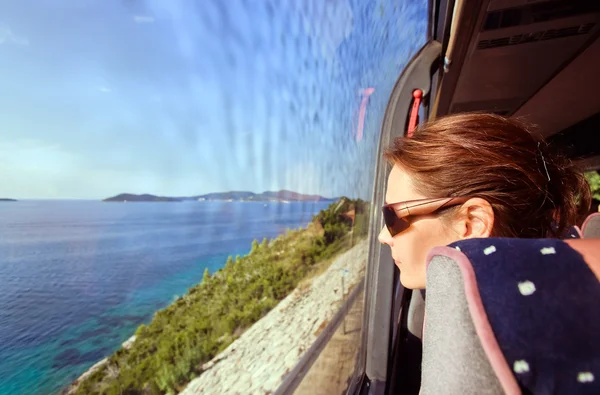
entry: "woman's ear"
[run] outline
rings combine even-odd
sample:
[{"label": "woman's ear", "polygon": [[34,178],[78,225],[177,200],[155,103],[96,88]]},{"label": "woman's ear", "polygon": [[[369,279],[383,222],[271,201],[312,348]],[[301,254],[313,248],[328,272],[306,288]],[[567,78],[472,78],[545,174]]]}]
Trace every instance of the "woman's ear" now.
[{"label": "woman's ear", "polygon": [[494,213],[492,207],[485,199],[477,198],[472,198],[463,204],[459,212],[458,219],[455,229],[459,232],[460,239],[481,238],[490,237],[494,224]]}]

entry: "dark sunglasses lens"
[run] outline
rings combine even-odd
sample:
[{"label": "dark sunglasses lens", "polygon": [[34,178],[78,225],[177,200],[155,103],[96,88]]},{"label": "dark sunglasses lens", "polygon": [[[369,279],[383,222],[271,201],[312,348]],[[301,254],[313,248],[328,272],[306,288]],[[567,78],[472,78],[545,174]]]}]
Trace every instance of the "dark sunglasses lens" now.
[{"label": "dark sunglasses lens", "polygon": [[395,211],[391,206],[383,208],[384,221],[388,230],[392,237],[407,229],[409,225],[407,221],[402,218],[398,218]]}]

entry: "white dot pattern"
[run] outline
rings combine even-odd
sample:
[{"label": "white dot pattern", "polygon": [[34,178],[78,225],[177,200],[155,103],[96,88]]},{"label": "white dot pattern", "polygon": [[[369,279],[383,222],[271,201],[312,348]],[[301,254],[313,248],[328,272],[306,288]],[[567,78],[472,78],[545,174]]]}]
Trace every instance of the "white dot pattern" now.
[{"label": "white dot pattern", "polygon": [[496,252],[496,247],[493,245],[490,246],[484,249],[484,251],[483,251],[485,255],[489,255],[495,252]]},{"label": "white dot pattern", "polygon": [[594,381],[594,375],[590,372],[580,372],[577,378],[578,382],[583,383],[589,383]]},{"label": "white dot pattern", "polygon": [[518,283],[518,287],[521,294],[525,296],[528,296],[532,294],[536,291],[535,285],[533,282],[529,281],[526,281]]},{"label": "white dot pattern", "polygon": [[540,250],[541,254],[544,255],[556,254],[555,248],[553,247],[545,247]]},{"label": "white dot pattern", "polygon": [[[481,283],[488,287],[492,285],[497,293],[505,293],[505,297],[501,299],[492,294],[485,295],[493,308],[490,313],[498,320],[503,319],[504,315],[502,309],[517,311],[522,308],[533,312],[545,309],[564,315],[571,321],[585,319],[590,321],[588,333],[597,333],[599,321],[588,316],[587,311],[580,311],[586,304],[580,303],[565,307],[563,302],[555,304],[555,284],[562,284],[572,271],[579,276],[590,275],[587,270],[584,274],[585,262],[571,251],[563,247],[562,242],[540,239],[531,244],[520,241],[491,240],[469,241],[454,248],[471,258],[477,276],[481,278]],[[581,331],[581,341],[573,340],[573,346],[565,350],[543,350],[548,352],[548,358],[541,350],[539,343],[534,349],[528,343],[543,342],[545,337],[536,335],[546,330],[546,323],[535,320],[537,315],[531,314],[534,321],[520,320],[514,325],[499,327],[497,340],[512,346],[505,354],[508,363],[522,388],[533,389],[543,380],[558,372],[555,366],[551,366],[553,353],[560,355],[560,361],[568,361],[571,366],[563,366],[564,370],[551,379],[565,387],[565,393],[578,393],[582,390],[600,394],[600,382],[594,379],[598,373],[596,360],[591,361],[585,356],[582,360],[580,350],[597,349],[590,343],[588,334]],[[570,285],[597,298],[597,289],[592,290],[590,281],[584,279],[575,284]],[[561,337],[565,338],[569,331],[560,328],[547,336],[553,340],[552,347],[566,342],[560,341]],[[515,330],[522,331],[524,341],[517,342],[515,338]],[[562,264],[559,260],[570,263],[576,261],[574,265]],[[545,273],[556,268],[557,273]]]},{"label": "white dot pattern", "polygon": [[529,372],[529,364],[524,360],[519,360],[514,362],[513,369],[517,374]]}]

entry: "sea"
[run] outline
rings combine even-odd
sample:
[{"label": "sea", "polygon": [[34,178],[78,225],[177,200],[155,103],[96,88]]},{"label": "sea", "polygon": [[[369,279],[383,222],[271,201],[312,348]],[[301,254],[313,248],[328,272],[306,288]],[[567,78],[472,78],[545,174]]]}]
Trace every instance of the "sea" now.
[{"label": "sea", "polygon": [[0,394],[46,394],[57,393],[99,360],[113,353],[132,335],[140,324],[150,322],[155,312],[165,307],[200,281],[206,268],[213,273],[225,264],[227,257],[248,254],[253,239],[273,238],[289,229],[304,227],[312,220],[312,216],[328,206],[329,202],[151,202],[117,203],[73,200],[0,202]]}]

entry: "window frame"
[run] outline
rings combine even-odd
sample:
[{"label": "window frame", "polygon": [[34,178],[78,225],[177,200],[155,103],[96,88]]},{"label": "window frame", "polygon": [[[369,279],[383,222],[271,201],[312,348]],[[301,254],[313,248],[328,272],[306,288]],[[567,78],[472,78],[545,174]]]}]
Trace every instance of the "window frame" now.
[{"label": "window frame", "polygon": [[419,88],[423,93],[426,117],[429,115],[429,104],[433,75],[440,66],[442,43],[430,39],[414,56],[404,69],[394,87],[385,112],[377,152],[377,162],[375,167],[374,186],[370,216],[369,241],[369,251],[365,284],[365,304],[361,337],[361,343],[353,377],[347,394],[370,393],[368,394],[386,394],[393,358],[392,348],[395,336],[398,332],[398,322],[402,313],[402,304],[410,291],[404,289],[399,281],[399,273],[388,250],[379,243],[378,235],[383,226],[383,220],[381,211],[385,198],[385,187],[390,168],[382,155],[384,150],[390,145],[394,138],[404,134],[413,98],[412,92]]}]

